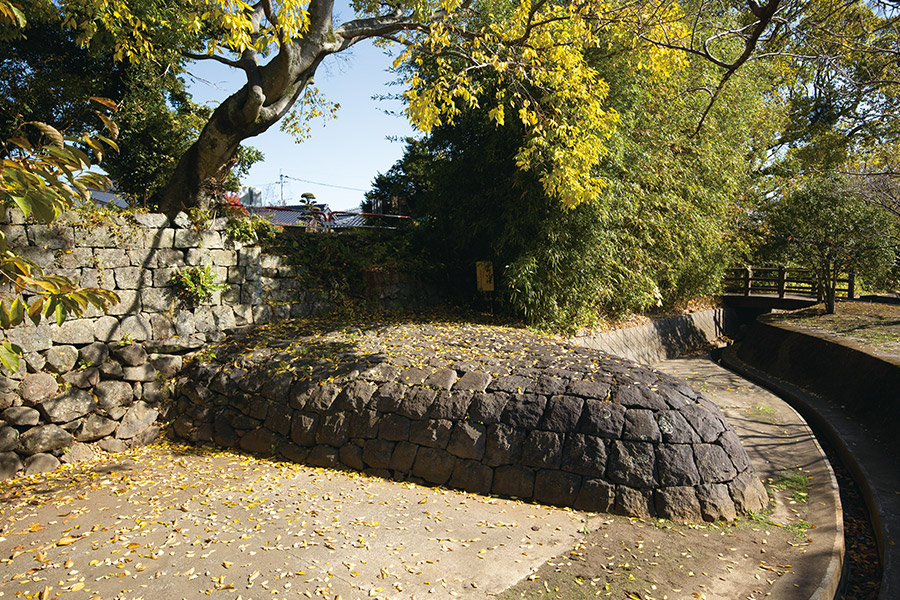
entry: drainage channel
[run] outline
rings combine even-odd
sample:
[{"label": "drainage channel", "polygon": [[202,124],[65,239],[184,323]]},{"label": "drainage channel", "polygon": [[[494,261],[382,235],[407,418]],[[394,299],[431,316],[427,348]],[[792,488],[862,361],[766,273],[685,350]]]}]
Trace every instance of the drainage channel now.
[{"label": "drainage channel", "polygon": [[824,435],[813,427],[812,428],[831,465],[838,483],[843,515],[845,552],[844,561],[844,572],[836,600],[876,600],[880,591],[882,571],[873,525],[865,502],[857,484],[831,444]]}]

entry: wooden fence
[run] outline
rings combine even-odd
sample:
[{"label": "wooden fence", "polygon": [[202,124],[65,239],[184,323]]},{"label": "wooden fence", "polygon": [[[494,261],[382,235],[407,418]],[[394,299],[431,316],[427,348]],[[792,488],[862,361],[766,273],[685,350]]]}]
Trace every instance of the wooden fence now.
[{"label": "wooden fence", "polygon": [[[824,290],[819,289],[812,271],[808,269],[787,267],[768,267],[753,266],[730,268],[726,270],[726,275],[723,281],[723,293],[745,295],[776,295],[781,299],[787,295],[813,297],[822,300],[824,296]],[[853,272],[837,280],[836,296],[853,299],[856,291]]]}]

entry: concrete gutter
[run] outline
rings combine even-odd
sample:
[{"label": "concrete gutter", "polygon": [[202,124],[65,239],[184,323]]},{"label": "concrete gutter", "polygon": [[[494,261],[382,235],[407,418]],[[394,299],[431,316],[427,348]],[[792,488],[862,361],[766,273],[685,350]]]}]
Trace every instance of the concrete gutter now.
[{"label": "concrete gutter", "polygon": [[[894,600],[900,596],[900,548],[894,542],[900,532],[900,472],[897,468],[896,455],[884,446],[860,420],[852,417],[844,407],[757,368],[740,359],[736,348],[730,348],[723,352],[722,362],[731,369],[771,390],[792,404],[837,450],[842,460],[854,477],[867,504],[875,532],[882,565],[882,577],[879,600]],[[849,380],[854,376],[842,368],[841,363],[830,366]],[[793,334],[802,335],[794,329]]]},{"label": "concrete gutter", "polygon": [[649,364],[683,355],[686,351],[700,347],[724,335],[732,335],[740,328],[741,320],[737,310],[726,308],[719,308],[658,320],[648,324],[598,333],[590,332],[572,337],[569,342],[632,360],[639,363]]}]

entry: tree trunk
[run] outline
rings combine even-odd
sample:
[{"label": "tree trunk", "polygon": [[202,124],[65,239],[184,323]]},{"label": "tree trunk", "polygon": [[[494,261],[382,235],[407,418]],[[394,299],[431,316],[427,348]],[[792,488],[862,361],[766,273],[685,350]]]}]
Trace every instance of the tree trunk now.
[{"label": "tree trunk", "polygon": [[349,46],[354,41],[336,38],[332,25],[333,0],[313,0],[309,7],[310,28],[302,38],[283,42],[277,54],[265,65],[258,65],[256,52],[251,49],[245,51],[240,60],[234,61],[221,60],[233,67],[241,69],[247,74],[247,84],[217,107],[196,141],[180,160],[163,194],[159,209],[170,216],[196,207],[206,208],[221,198],[223,183],[242,141],[265,131],[283,117],[295,104],[299,96],[312,80],[317,68],[325,56]]}]

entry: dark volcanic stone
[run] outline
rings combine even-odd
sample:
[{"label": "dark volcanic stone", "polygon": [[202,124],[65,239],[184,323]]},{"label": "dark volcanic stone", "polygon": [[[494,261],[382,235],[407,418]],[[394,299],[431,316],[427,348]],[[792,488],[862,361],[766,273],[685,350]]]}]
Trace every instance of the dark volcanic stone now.
[{"label": "dark volcanic stone", "polygon": [[438,485],[443,485],[448,481],[452,473],[457,459],[452,455],[442,450],[433,448],[422,448],[418,450],[411,474],[428,482]]},{"label": "dark volcanic stone", "polygon": [[643,518],[647,518],[653,516],[655,509],[652,500],[652,492],[648,490],[638,490],[625,486],[621,485],[617,487],[615,504],[613,510],[617,514],[634,517]]},{"label": "dark volcanic stone", "polygon": [[429,376],[424,383],[427,386],[445,390],[450,390],[456,382],[458,378],[456,371],[451,369],[440,369]]},{"label": "dark volcanic stone", "polygon": [[432,374],[431,370],[417,367],[412,367],[402,371],[399,376],[399,380],[407,385],[413,386],[421,384]]},{"label": "dark volcanic stone", "polygon": [[454,384],[454,389],[462,391],[463,390],[467,390],[475,392],[484,392],[492,380],[492,376],[486,373],[471,371],[468,372]]},{"label": "dark volcanic stone", "polygon": [[349,420],[346,413],[341,412],[326,415],[322,420],[321,426],[318,429],[316,436],[317,443],[321,445],[329,445],[335,447],[340,447],[344,445],[349,441],[350,435]]},{"label": "dark volcanic stone", "polygon": [[607,456],[604,440],[595,436],[590,436],[582,434],[572,433],[566,436],[566,441],[564,445],[561,466],[563,470],[572,472],[589,477],[600,477],[605,473]]},{"label": "dark volcanic stone", "polygon": [[362,450],[359,446],[353,445],[345,445],[339,448],[339,456],[341,463],[354,470],[358,471],[362,471],[365,467],[362,456]]},{"label": "dark volcanic stone", "polygon": [[743,447],[737,434],[732,431],[727,431],[722,433],[717,442],[725,451],[733,463],[738,472],[742,472],[747,469],[750,465],[749,459]]},{"label": "dark volcanic stone", "polygon": [[565,393],[567,385],[566,381],[560,378],[542,374],[526,388],[527,392],[549,396],[556,395],[561,395]]},{"label": "dark volcanic stone", "polygon": [[536,473],[533,497],[537,502],[562,506],[570,506],[574,504],[581,486],[581,477],[575,474],[554,470],[541,470]]},{"label": "dark volcanic stone", "polygon": [[764,509],[768,504],[768,498],[765,489],[754,472],[748,470],[737,476],[733,481],[728,484],[730,494],[738,510],[742,512],[758,511]]},{"label": "dark volcanic stone", "polygon": [[493,481],[493,469],[473,460],[459,460],[456,463],[448,484],[449,486],[470,492],[482,494],[486,494],[490,493]]},{"label": "dark volcanic stone", "polygon": [[534,471],[525,467],[517,465],[501,466],[495,469],[492,488],[492,493],[505,496],[509,496],[519,498],[531,498],[533,494],[535,477]]},{"label": "dark volcanic stone", "polygon": [[582,415],[578,425],[579,432],[602,437],[616,439],[620,439],[624,425],[626,408],[612,402],[587,399],[584,404]]},{"label": "dark volcanic stone", "polygon": [[688,404],[681,408],[680,412],[686,419],[697,433],[703,442],[714,442],[718,439],[719,435],[725,431],[725,428],[719,419],[706,408],[698,404]]},{"label": "dark volcanic stone", "polygon": [[650,441],[654,442],[661,441],[662,437],[652,410],[629,408],[626,412],[622,439],[634,441]]},{"label": "dark volcanic stone", "polygon": [[298,446],[291,443],[284,443],[279,446],[279,453],[287,460],[297,463],[305,463],[310,453],[310,449],[305,447]]},{"label": "dark volcanic stone", "polygon": [[563,436],[554,432],[535,430],[529,433],[524,441],[521,461],[523,465],[539,468],[547,468],[558,469],[561,463],[562,457]]},{"label": "dark volcanic stone", "polygon": [[269,429],[283,436],[287,436],[290,434],[292,418],[294,411],[287,404],[282,404],[272,403],[266,412],[265,421],[265,426]]},{"label": "dark volcanic stone", "polygon": [[317,415],[312,415],[296,412],[292,418],[291,423],[291,438],[293,442],[300,446],[312,446],[316,444],[316,433],[319,425],[320,417]]},{"label": "dark volcanic stone", "polygon": [[699,444],[694,446],[695,461],[702,483],[722,483],[730,481],[735,478],[737,472],[731,460],[726,453],[721,447],[710,444]]},{"label": "dark volcanic stone", "polygon": [[657,448],[658,467],[660,482],[663,486],[692,486],[700,483],[701,479],[694,461],[694,453],[691,445],[662,445]]},{"label": "dark volcanic stone", "polygon": [[327,411],[340,393],[340,389],[333,384],[316,385],[311,392],[304,408],[308,411],[313,412],[322,412]]},{"label": "dark volcanic stone", "polygon": [[253,453],[267,455],[274,454],[278,448],[278,439],[276,435],[268,429],[260,427],[244,434],[240,440],[240,447],[244,450]]},{"label": "dark volcanic stone", "polygon": [[339,452],[337,449],[329,446],[315,446],[310,452],[306,460],[309,465],[325,468],[337,469],[341,467]]},{"label": "dark volcanic stone", "polygon": [[655,504],[656,512],[659,517],[681,522],[698,521],[702,518],[700,504],[693,487],[664,487],[657,490],[655,496]]},{"label": "dark volcanic stone", "polygon": [[697,487],[697,496],[700,503],[702,517],[704,521],[712,522],[722,520],[729,521],[734,520],[737,516],[736,510],[734,504],[728,491],[728,486],[723,484],[704,484]]},{"label": "dark volcanic stone", "polygon": [[616,490],[615,486],[601,479],[584,479],[574,504],[576,509],[592,512],[608,512],[612,510],[615,504]]},{"label": "dark volcanic stone", "polygon": [[617,386],[614,395],[615,401],[629,408],[637,408],[657,410],[664,410],[670,408],[663,398],[659,396],[652,390],[642,385]]},{"label": "dark volcanic stone", "polygon": [[276,402],[287,404],[286,400],[289,396],[294,383],[294,375],[288,372],[274,374],[274,376],[265,378],[249,376],[243,378],[237,382],[240,388],[247,393],[255,393],[260,392],[267,398]]},{"label": "dark volcanic stone", "polygon": [[609,453],[607,470],[608,478],[613,481],[635,488],[651,488],[658,484],[656,473],[656,460],[653,443],[614,441],[606,447]]},{"label": "dark volcanic stone", "polygon": [[511,397],[506,406],[502,418],[502,422],[512,426],[528,429],[532,429],[536,428],[543,414],[547,401],[546,397],[532,394],[516,394]]},{"label": "dark volcanic stone", "polygon": [[522,454],[522,447],[525,437],[525,431],[505,424],[496,424],[490,426],[487,431],[485,463],[490,466],[497,466],[517,463],[520,459]]},{"label": "dark volcanic stone", "polygon": [[451,421],[443,419],[432,419],[425,421],[413,421],[410,426],[409,441],[415,444],[427,447],[431,447],[445,449],[450,440],[450,436],[453,425]]},{"label": "dark volcanic stone", "polygon": [[462,459],[468,459],[481,460],[484,455],[486,446],[486,430],[485,426],[469,422],[463,421],[457,423],[453,430],[447,449],[448,452]]},{"label": "dark volcanic stone", "polygon": [[409,442],[402,441],[396,445],[391,456],[390,469],[402,473],[407,474],[411,471],[419,449],[419,447]]},{"label": "dark volcanic stone", "polygon": [[677,410],[665,410],[656,413],[656,420],[664,442],[676,444],[685,444],[698,443],[702,441],[684,417]]},{"label": "dark volcanic stone", "polygon": [[350,423],[350,436],[354,438],[369,439],[377,437],[380,418],[380,414],[373,410],[363,410],[359,412],[351,414]]},{"label": "dark volcanic stone", "polygon": [[387,414],[382,419],[379,428],[379,436],[384,439],[391,441],[405,441],[409,440],[410,422],[408,418],[393,414]]},{"label": "dark volcanic stone", "polygon": [[449,392],[445,391],[439,392],[433,403],[428,416],[433,419],[447,419],[453,421],[461,419],[465,416],[474,396],[471,391],[455,391]]},{"label": "dark volcanic stone", "polygon": [[361,380],[354,380],[345,386],[337,398],[334,405],[336,409],[340,410],[355,411],[361,411],[366,407],[377,389],[375,385],[369,382]]},{"label": "dark volcanic stone", "polygon": [[542,420],[539,426],[541,429],[563,433],[574,431],[577,424],[581,416],[584,400],[581,398],[573,396],[554,396],[549,400]]},{"label": "dark volcanic stone", "polygon": [[486,425],[488,425],[499,422],[509,397],[508,395],[502,392],[497,392],[493,393],[479,393],[474,395],[468,410],[468,416],[470,420]]},{"label": "dark volcanic stone", "polygon": [[237,447],[240,439],[237,433],[231,425],[232,417],[229,413],[223,411],[216,414],[213,421],[213,441],[218,445],[229,448]]},{"label": "dark volcanic stone", "polygon": [[590,399],[601,400],[605,400],[609,397],[610,391],[610,384],[604,382],[582,381],[573,381],[568,384],[567,391],[568,394]]},{"label": "dark volcanic stone", "polygon": [[497,391],[506,392],[512,394],[519,394],[523,392],[531,385],[532,381],[525,377],[514,375],[496,378],[492,381],[487,388],[488,391]]},{"label": "dark volcanic stone", "polygon": [[411,389],[404,397],[400,405],[397,410],[397,414],[416,420],[424,419],[428,412],[437,394],[434,389],[417,387]]},{"label": "dark volcanic stone", "polygon": [[390,467],[391,456],[395,447],[395,443],[384,440],[379,440],[368,440],[364,443],[362,457],[363,460],[369,467],[381,469],[386,469]]},{"label": "dark volcanic stone", "polygon": [[372,397],[372,405],[380,412],[392,413],[398,409],[406,392],[410,389],[409,386],[396,382],[389,382],[381,385]]}]

